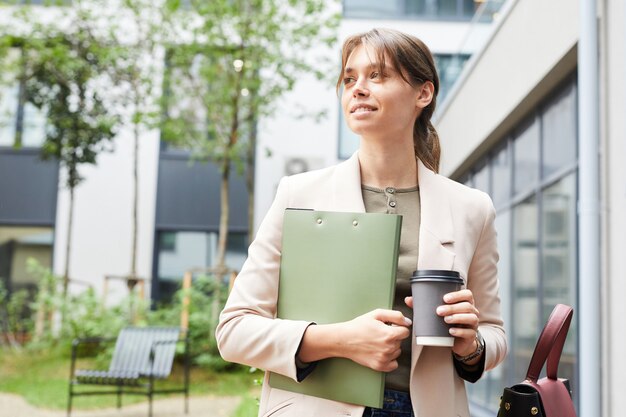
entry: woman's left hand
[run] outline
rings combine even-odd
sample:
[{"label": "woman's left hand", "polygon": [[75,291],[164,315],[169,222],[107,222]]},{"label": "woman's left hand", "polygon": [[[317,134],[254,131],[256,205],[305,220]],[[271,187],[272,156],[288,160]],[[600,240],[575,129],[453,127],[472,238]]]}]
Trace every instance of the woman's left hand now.
[{"label": "woman's left hand", "polygon": [[[439,306],[436,311],[438,315],[444,317],[445,322],[453,325],[450,329],[450,334],[456,338],[452,349],[454,353],[460,356],[465,356],[475,352],[477,348],[476,339],[476,334],[479,322],[479,312],[474,304],[474,298],[471,290],[466,289],[446,294],[443,300],[446,304]],[[405,301],[408,306],[412,308],[413,304],[412,297],[406,297]]]}]

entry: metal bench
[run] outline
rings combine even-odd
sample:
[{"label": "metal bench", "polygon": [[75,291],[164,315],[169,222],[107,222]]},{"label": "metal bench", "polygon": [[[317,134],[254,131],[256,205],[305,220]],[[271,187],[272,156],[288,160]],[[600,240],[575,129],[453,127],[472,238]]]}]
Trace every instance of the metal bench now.
[{"label": "metal bench", "polygon": [[[154,394],[177,393],[185,393],[185,413],[188,413],[189,381],[189,337],[184,331],[181,339],[181,329],[177,327],[127,327],[122,330],[116,339],[94,338],[77,339],[73,341],[67,417],[71,417],[72,405],[72,400],[74,396],[117,394],[117,407],[121,409],[121,402],[122,394],[147,395],[149,402],[149,417],[152,417],[152,402]],[[99,345],[116,340],[114,352],[108,370],[84,370],[76,369],[76,361],[79,350],[86,345]],[[175,354],[177,343],[184,343],[184,386],[179,388],[156,389],[155,380],[165,379],[170,375]],[[116,390],[108,391],[104,390],[92,391],[75,390],[81,385],[115,386]]]}]

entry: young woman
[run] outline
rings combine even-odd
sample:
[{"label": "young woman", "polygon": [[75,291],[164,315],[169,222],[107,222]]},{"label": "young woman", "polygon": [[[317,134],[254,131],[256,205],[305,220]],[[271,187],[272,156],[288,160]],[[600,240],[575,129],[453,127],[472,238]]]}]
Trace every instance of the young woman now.
[{"label": "young woman", "polygon": [[[261,226],[220,318],[217,334],[220,352],[226,360],[245,364],[288,376],[301,382],[314,369],[315,362],[330,357],[342,357],[386,373],[384,409],[372,409],[274,389],[264,380],[259,416],[368,416],[469,417],[464,380],[474,382],[504,359],[507,349],[501,316],[496,265],[498,258],[494,225],[495,212],[489,196],[438,175],[440,149],[438,136],[430,121],[435,106],[439,83],[431,52],[418,38],[393,30],[375,29],[347,38],[342,49],[342,70],[338,82],[343,110],[348,126],[361,137],[359,150],[348,160],[336,166],[281,179],[275,200]],[[288,207],[333,211],[399,213],[403,218],[394,310],[376,310],[347,322],[325,325],[275,318],[278,288],[283,212]],[[453,325],[450,332],[456,338],[452,348],[417,346],[410,336],[412,303],[409,278],[414,269],[444,269],[458,271],[467,285],[462,290],[446,295],[436,313]]]}]

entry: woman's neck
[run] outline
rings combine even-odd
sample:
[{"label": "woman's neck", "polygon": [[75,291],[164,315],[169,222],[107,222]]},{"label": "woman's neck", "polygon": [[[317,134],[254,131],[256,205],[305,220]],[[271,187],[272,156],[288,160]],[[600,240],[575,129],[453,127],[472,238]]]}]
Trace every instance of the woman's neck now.
[{"label": "woman's neck", "polygon": [[378,188],[392,187],[397,188],[410,188],[417,185],[417,163],[412,143],[408,146],[399,144],[377,146],[362,140],[358,155],[360,166],[362,184]]}]

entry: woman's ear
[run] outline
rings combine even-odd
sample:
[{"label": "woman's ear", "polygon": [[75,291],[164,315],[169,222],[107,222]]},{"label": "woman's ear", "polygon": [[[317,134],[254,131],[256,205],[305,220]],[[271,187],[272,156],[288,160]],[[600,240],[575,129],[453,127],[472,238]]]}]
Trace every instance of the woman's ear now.
[{"label": "woman's ear", "polygon": [[421,109],[425,108],[432,102],[434,95],[434,84],[430,81],[425,81],[420,87],[416,102],[416,106]]}]

